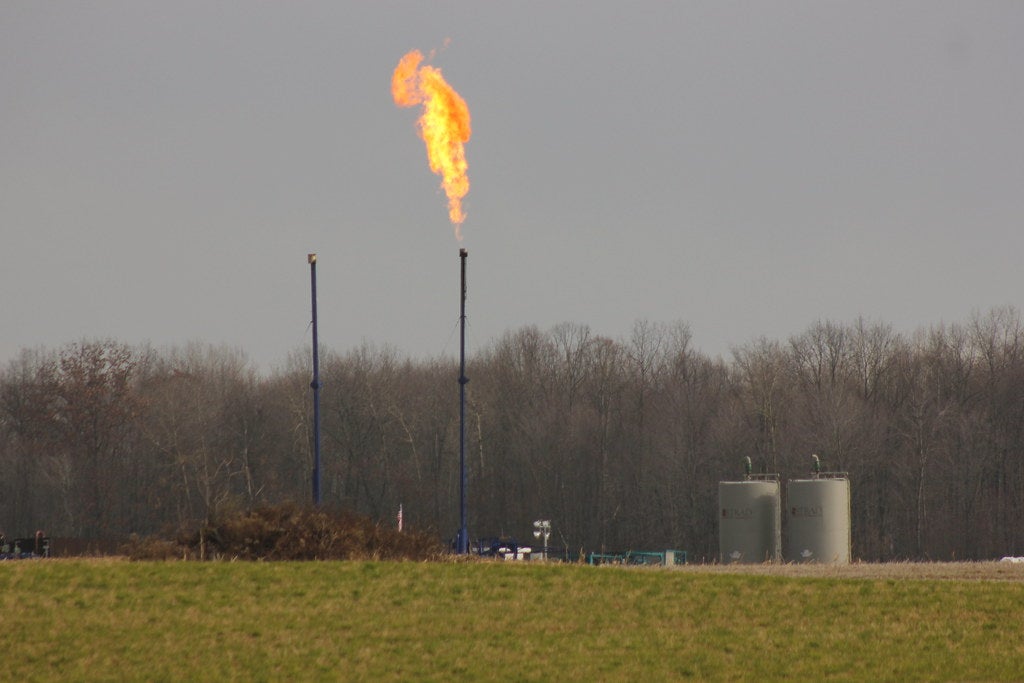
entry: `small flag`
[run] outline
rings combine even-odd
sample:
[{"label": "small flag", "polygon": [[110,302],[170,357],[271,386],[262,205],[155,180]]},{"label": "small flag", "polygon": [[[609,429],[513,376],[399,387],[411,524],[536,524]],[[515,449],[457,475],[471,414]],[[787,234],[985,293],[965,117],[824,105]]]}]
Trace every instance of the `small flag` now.
[{"label": "small flag", "polygon": [[397,528],[400,533],[403,529],[403,508],[400,503],[399,509],[397,515]]}]

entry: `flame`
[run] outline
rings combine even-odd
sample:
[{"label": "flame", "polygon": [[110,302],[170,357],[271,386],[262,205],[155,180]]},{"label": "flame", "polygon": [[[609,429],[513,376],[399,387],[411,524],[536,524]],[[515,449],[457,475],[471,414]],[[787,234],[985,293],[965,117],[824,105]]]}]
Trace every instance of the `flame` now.
[{"label": "flame", "polygon": [[450,220],[454,224],[456,239],[462,241],[461,226],[465,219],[461,202],[469,190],[464,144],[469,140],[471,133],[469,110],[464,100],[444,79],[440,70],[428,65],[421,66],[424,56],[416,49],[402,57],[392,76],[392,94],[397,107],[423,106],[422,113],[417,122],[417,132],[425,143],[430,170],[442,177],[441,186],[447,194]]}]

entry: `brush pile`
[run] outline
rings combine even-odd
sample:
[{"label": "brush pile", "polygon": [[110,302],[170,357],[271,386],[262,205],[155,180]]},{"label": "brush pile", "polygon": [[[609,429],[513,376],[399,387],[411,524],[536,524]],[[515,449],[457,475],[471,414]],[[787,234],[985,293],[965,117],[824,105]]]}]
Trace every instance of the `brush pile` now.
[{"label": "brush pile", "polygon": [[137,539],[128,545],[126,552],[132,560],[170,559],[278,561],[323,560],[400,560],[423,561],[438,559],[446,553],[444,547],[434,535],[413,531],[400,532],[348,511],[334,511],[290,505],[257,508],[250,512],[237,513],[178,535],[175,541],[156,538]]}]

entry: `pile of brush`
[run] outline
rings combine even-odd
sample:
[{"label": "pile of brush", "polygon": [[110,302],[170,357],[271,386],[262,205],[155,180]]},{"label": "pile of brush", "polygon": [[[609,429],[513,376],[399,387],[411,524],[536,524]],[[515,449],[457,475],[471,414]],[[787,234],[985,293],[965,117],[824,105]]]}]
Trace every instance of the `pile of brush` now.
[{"label": "pile of brush", "polygon": [[316,560],[362,560],[366,559],[423,561],[439,559],[447,552],[435,535],[408,530],[401,532],[350,512],[291,505],[280,505],[260,508],[227,516],[215,522],[202,525],[198,530],[182,533],[173,541],[157,538],[137,539],[128,545],[126,552],[131,559],[258,560],[281,561]]}]

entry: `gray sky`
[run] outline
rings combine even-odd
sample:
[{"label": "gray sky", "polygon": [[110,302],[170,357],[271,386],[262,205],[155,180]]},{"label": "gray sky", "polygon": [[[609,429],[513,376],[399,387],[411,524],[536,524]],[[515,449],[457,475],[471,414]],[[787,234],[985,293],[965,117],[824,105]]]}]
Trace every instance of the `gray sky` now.
[{"label": "gray sky", "polygon": [[1024,3],[1020,2],[478,2],[5,2],[0,5],[0,330],[0,363],[24,348],[101,337],[160,346],[195,340],[241,347],[265,369],[309,344],[309,251],[318,251],[320,338],[338,352],[368,341],[420,357],[457,353],[459,247],[447,218],[446,202],[414,130],[415,111],[393,106],[390,75],[403,53],[420,48],[470,106],[474,133],[466,148],[471,188],[465,202],[470,348],[483,348],[507,329],[574,321],[610,337],[626,337],[636,320],[691,323],[696,347],[716,356],[760,336],[784,340],[819,319],[883,321],[900,331],[969,319],[973,310],[1024,304]]}]

